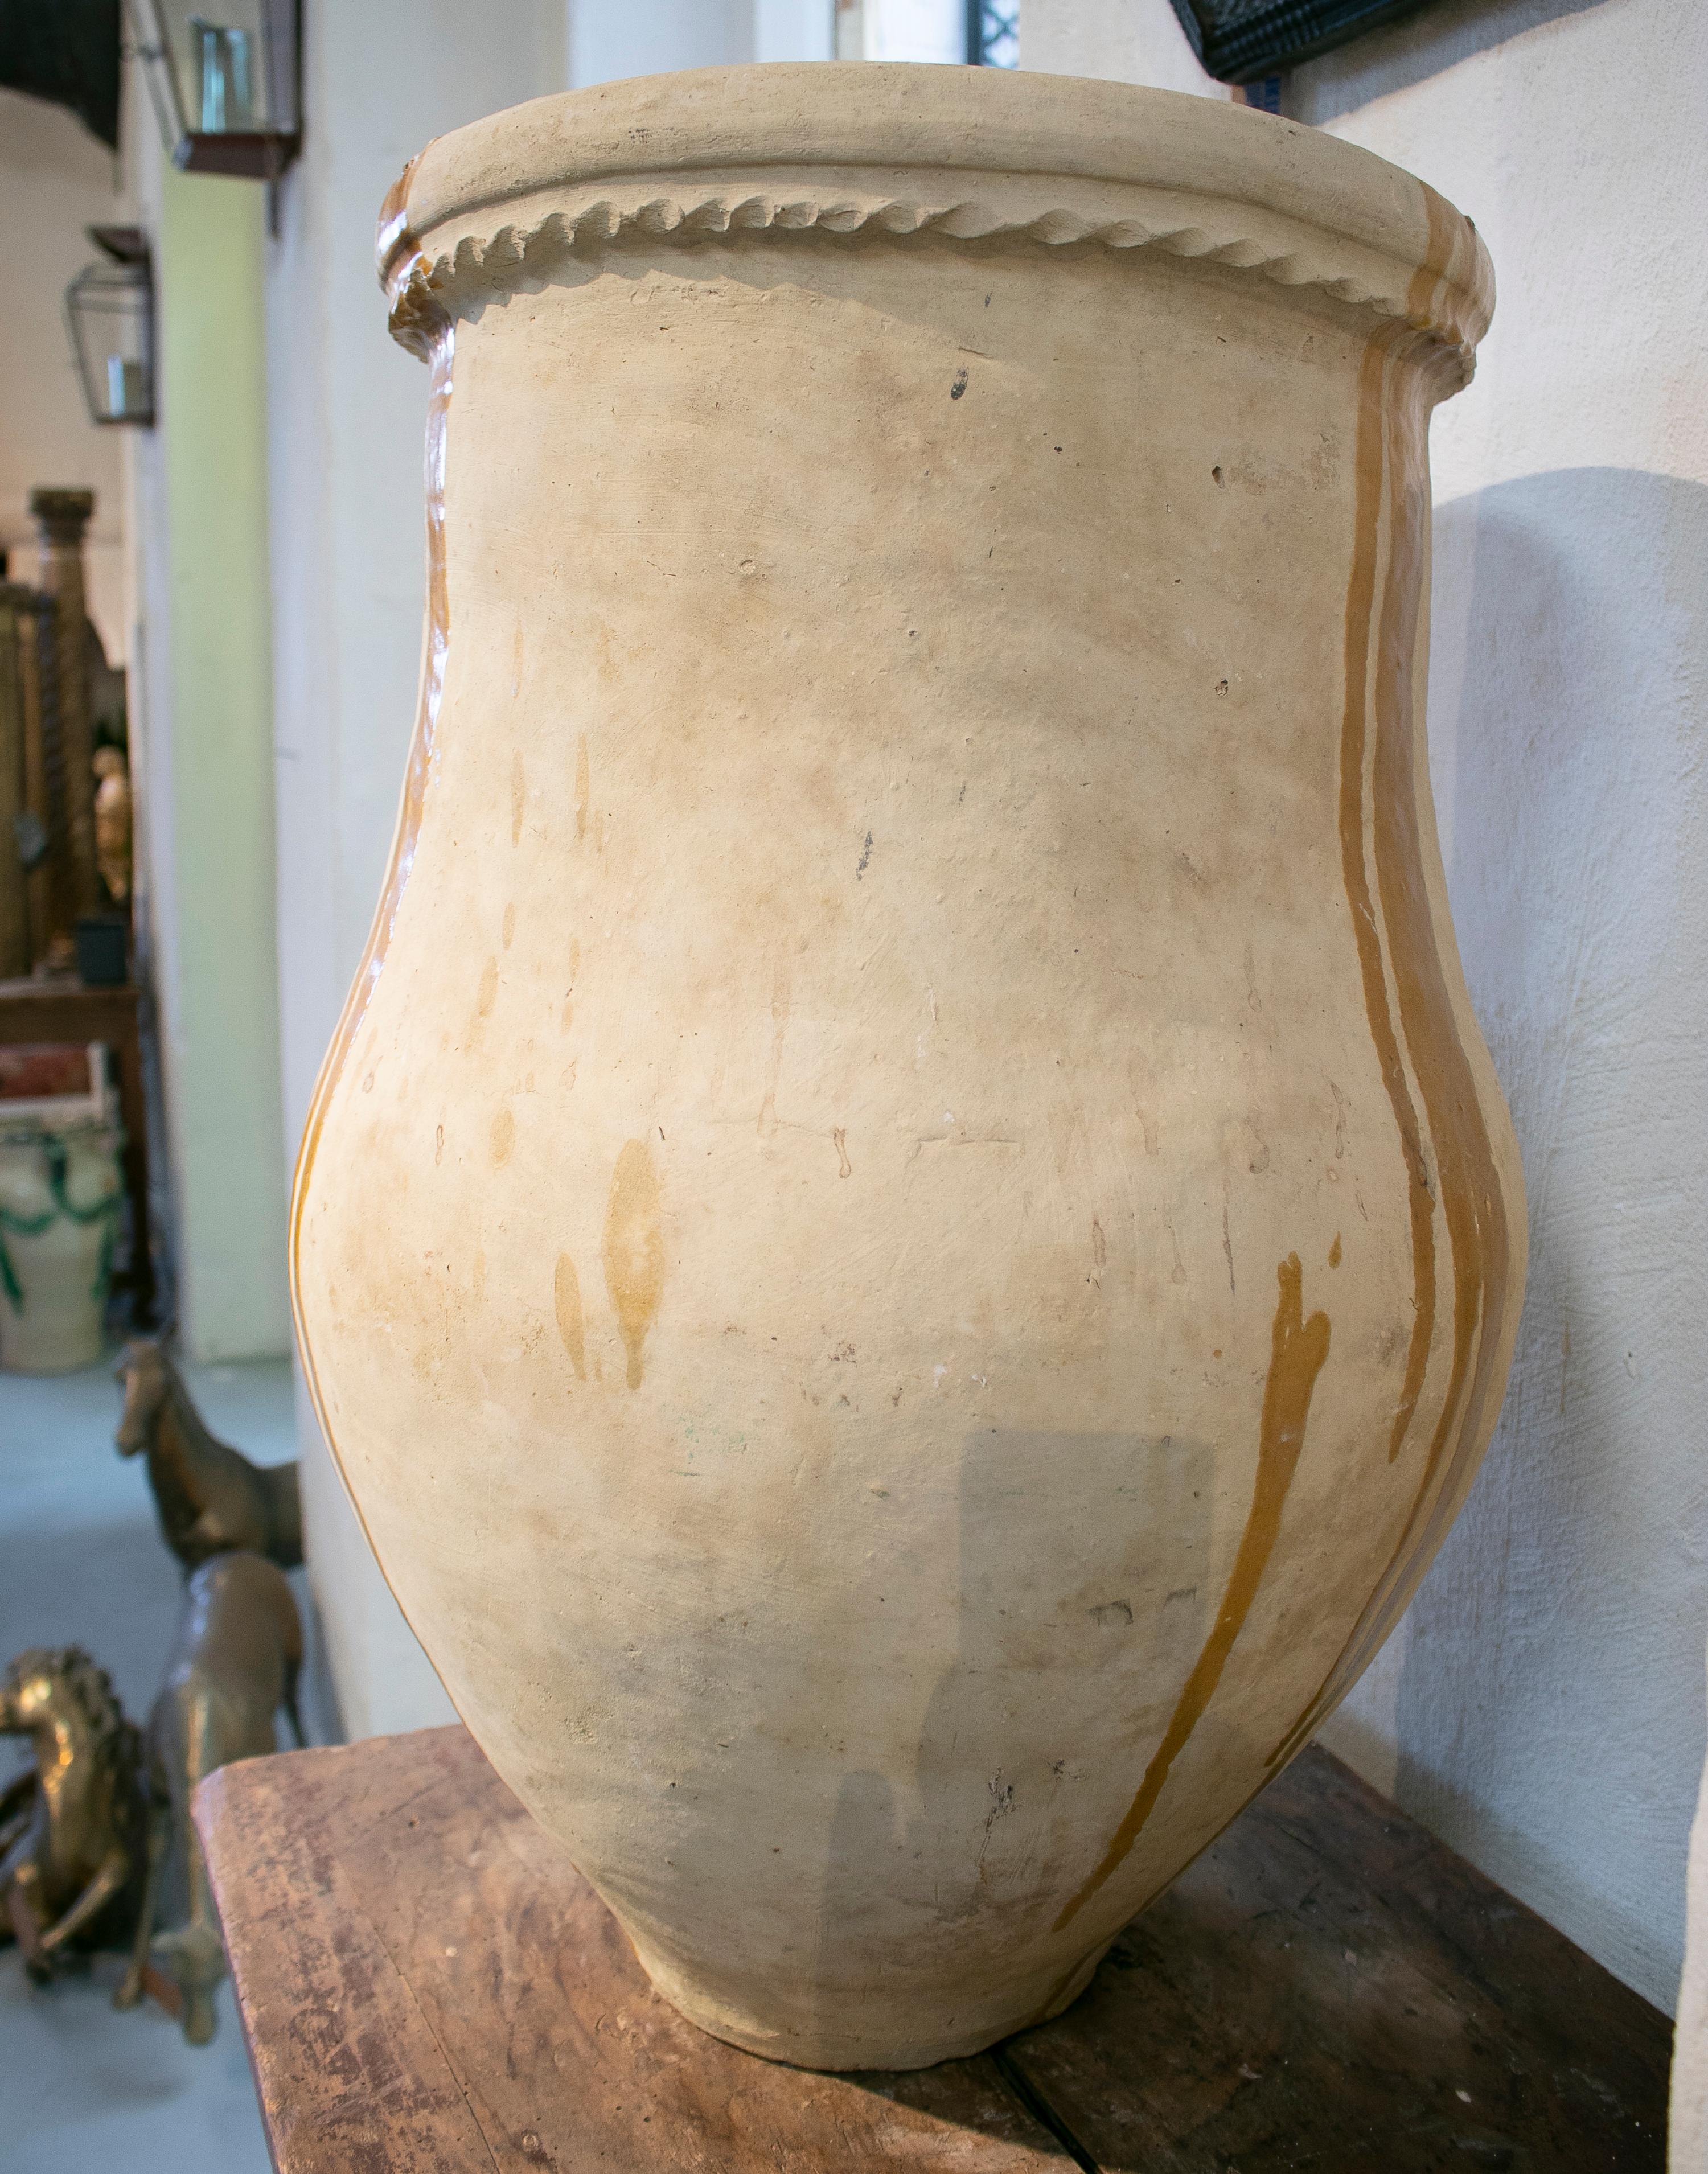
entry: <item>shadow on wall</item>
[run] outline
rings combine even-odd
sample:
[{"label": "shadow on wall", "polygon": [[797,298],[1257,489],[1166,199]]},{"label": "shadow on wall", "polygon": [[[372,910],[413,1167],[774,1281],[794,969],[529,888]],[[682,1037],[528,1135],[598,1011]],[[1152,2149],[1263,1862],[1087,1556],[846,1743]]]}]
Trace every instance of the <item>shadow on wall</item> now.
[{"label": "shadow on wall", "polygon": [[1348,46],[1300,66],[1284,78],[1284,110],[1288,118],[1321,127],[1376,99],[1426,80],[1469,57],[1554,19],[1613,3],[1615,0],[1437,0],[1417,16],[1360,37]]},{"label": "shadow on wall", "polygon": [[1669,2007],[1678,1982],[1685,1852],[1703,1755],[1702,1651],[1708,1606],[1708,1355],[1700,1328],[1708,1301],[1708,875],[1700,755],[1708,695],[1708,488],[1663,476],[1610,468],[1557,471],[1490,488],[1439,509],[1435,522],[1432,756],[1454,907],[1471,994],[1514,1115],[1524,1158],[1532,1233],[1529,1288],[1507,1403],[1482,1478],[1410,1613],[1396,1716],[1400,1801],[1659,2004]]}]

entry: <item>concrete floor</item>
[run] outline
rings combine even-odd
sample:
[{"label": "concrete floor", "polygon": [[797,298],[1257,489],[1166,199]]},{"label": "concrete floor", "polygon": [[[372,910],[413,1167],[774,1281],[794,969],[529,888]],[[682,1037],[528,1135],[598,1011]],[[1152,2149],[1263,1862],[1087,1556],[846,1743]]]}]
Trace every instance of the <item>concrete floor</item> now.
[{"label": "concrete floor", "polygon": [[[213,2045],[197,2049],[152,2005],[123,2014],[109,2005],[120,1965],[101,1957],[87,1974],[39,1991],[24,1978],[15,1946],[0,1950],[0,2174],[266,2174],[269,2162],[229,1986],[221,1988],[219,2030]],[[47,1381],[0,1374],[0,1666],[27,1646],[80,1643],[111,1675],[128,1717],[144,1722],[165,1668],[182,1598],[179,1570],[159,1537],[143,1464],[119,1458],[111,1444],[120,1398],[105,1366]],[[261,1463],[295,1456],[290,1368],[281,1363],[184,1370],[193,1398],[213,1430]],[[326,1736],[316,1722],[311,1668],[305,1671],[305,1718],[311,1739]],[[0,1739],[0,1777],[21,1764],[14,1745]]]}]

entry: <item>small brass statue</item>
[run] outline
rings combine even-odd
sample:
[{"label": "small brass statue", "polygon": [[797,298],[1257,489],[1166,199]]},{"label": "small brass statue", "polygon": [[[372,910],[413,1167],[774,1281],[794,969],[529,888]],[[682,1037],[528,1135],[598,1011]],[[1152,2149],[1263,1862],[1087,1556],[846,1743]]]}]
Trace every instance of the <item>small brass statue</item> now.
[{"label": "small brass statue", "polygon": [[124,1345],[113,1371],[126,1393],[115,1446],[125,1457],[144,1452],[162,1535],[188,1573],[215,1555],[233,1550],[251,1550],[284,1569],[298,1567],[303,1560],[296,1463],[260,1468],[214,1436],[203,1422],[159,1339],[143,1337]]},{"label": "small brass statue", "polygon": [[30,1737],[35,1763],[0,1794],[0,1939],[17,1939],[29,1977],[40,1984],[51,1981],[59,1960],[71,1950],[126,1945],[135,1918],[144,1875],[146,1809],[142,1790],[138,1733],[124,1717],[107,1677],[79,1647],[27,1650],[12,1663],[0,1686],[0,1733]]},{"label": "small brass statue", "polygon": [[[282,1704],[300,1745],[304,1739],[295,1699],[303,1645],[300,1618],[287,1580],[275,1566],[253,1552],[229,1552],[203,1561],[191,1575],[173,1654],[149,1722],[147,1748],[152,1806],[146,1890],[137,1925],[130,1970],[116,1998],[119,2006],[134,2005],[142,1996],[151,1956],[183,1994],[183,2034],[191,2043],[207,2043],[214,2033],[214,1993],[225,1969],[222,1939],[189,1806],[197,1783],[221,1766],[275,1750],[274,1714]],[[164,1894],[172,1897],[185,1914],[168,1931],[154,1931]]]},{"label": "small brass statue", "polygon": [[111,906],[125,906],[131,895],[132,865],[132,803],[126,758],[116,748],[105,745],[94,751],[93,769],[97,781],[94,796],[94,823],[96,867]]}]

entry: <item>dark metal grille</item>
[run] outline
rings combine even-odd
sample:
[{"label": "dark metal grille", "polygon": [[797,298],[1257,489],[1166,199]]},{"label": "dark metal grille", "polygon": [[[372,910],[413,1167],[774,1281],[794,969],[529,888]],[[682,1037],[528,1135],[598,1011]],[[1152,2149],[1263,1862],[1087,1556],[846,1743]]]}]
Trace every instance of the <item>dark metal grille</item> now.
[{"label": "dark metal grille", "polygon": [[1019,66],[1019,0],[968,0],[968,59],[973,64],[1013,68]]},{"label": "dark metal grille", "polygon": [[1247,84],[1338,47],[1365,32],[1435,4],[1435,0],[1172,0],[1175,12],[1206,71],[1225,83]]}]

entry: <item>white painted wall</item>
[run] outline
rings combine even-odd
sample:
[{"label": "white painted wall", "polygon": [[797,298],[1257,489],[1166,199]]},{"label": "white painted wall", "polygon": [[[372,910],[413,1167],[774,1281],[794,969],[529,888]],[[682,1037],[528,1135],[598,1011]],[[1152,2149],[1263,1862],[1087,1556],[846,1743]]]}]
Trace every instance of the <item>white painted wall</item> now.
[{"label": "white painted wall", "polygon": [[576,88],[663,70],[750,62],[819,61],[833,57],[835,0],[568,0],[569,81]]},{"label": "white painted wall", "polygon": [[965,64],[967,40],[965,0],[836,0],[835,56],[838,59],[938,65]]},{"label": "white painted wall", "polygon": [[1169,0],[1021,0],[1019,13],[1020,67],[1042,72],[1125,81],[1223,99],[1230,97],[1230,89],[1205,73],[1180,26]]},{"label": "white painted wall", "polygon": [[822,61],[834,58],[835,0],[753,0],[753,57],[759,62]]},{"label": "white painted wall", "polygon": [[[577,87],[673,68],[697,68],[786,56],[757,52],[754,0],[570,0],[570,46],[569,81]],[[770,12],[792,28],[785,0],[775,0]]]},{"label": "white painted wall", "polygon": [[0,88],[0,259],[5,265],[6,299],[0,322],[0,547],[8,553],[13,578],[35,579],[35,531],[27,512],[28,492],[37,484],[68,485],[94,489],[97,503],[84,549],[88,603],[111,662],[123,663],[128,649],[123,553],[124,430],[97,428],[89,418],[63,319],[63,295],[73,276],[100,254],[84,237],[89,224],[131,224],[135,212],[114,155],[68,110]]},{"label": "white painted wall", "polygon": [[[1697,0],[1444,0],[1425,14],[1294,73],[1286,110],[1417,171],[1476,219],[1491,248],[1501,296],[1473,387],[1436,417],[1431,754],[1453,906],[1473,994],[1512,1107],[1525,1156],[1532,1227],[1530,1290],[1507,1407],[1478,1489],[1403,1624],[1324,1738],[1443,1836],[1655,2002],[1670,2007],[1678,1978],[1685,1847],[1704,1752],[1703,1636],[1708,1610],[1708,986],[1704,730],[1708,696],[1708,323],[1700,243],[1708,169],[1699,91],[1708,69],[1708,13]],[[1185,40],[1136,46],[1141,17],[1164,0],[1024,0],[1023,60],[1181,87]]]}]

